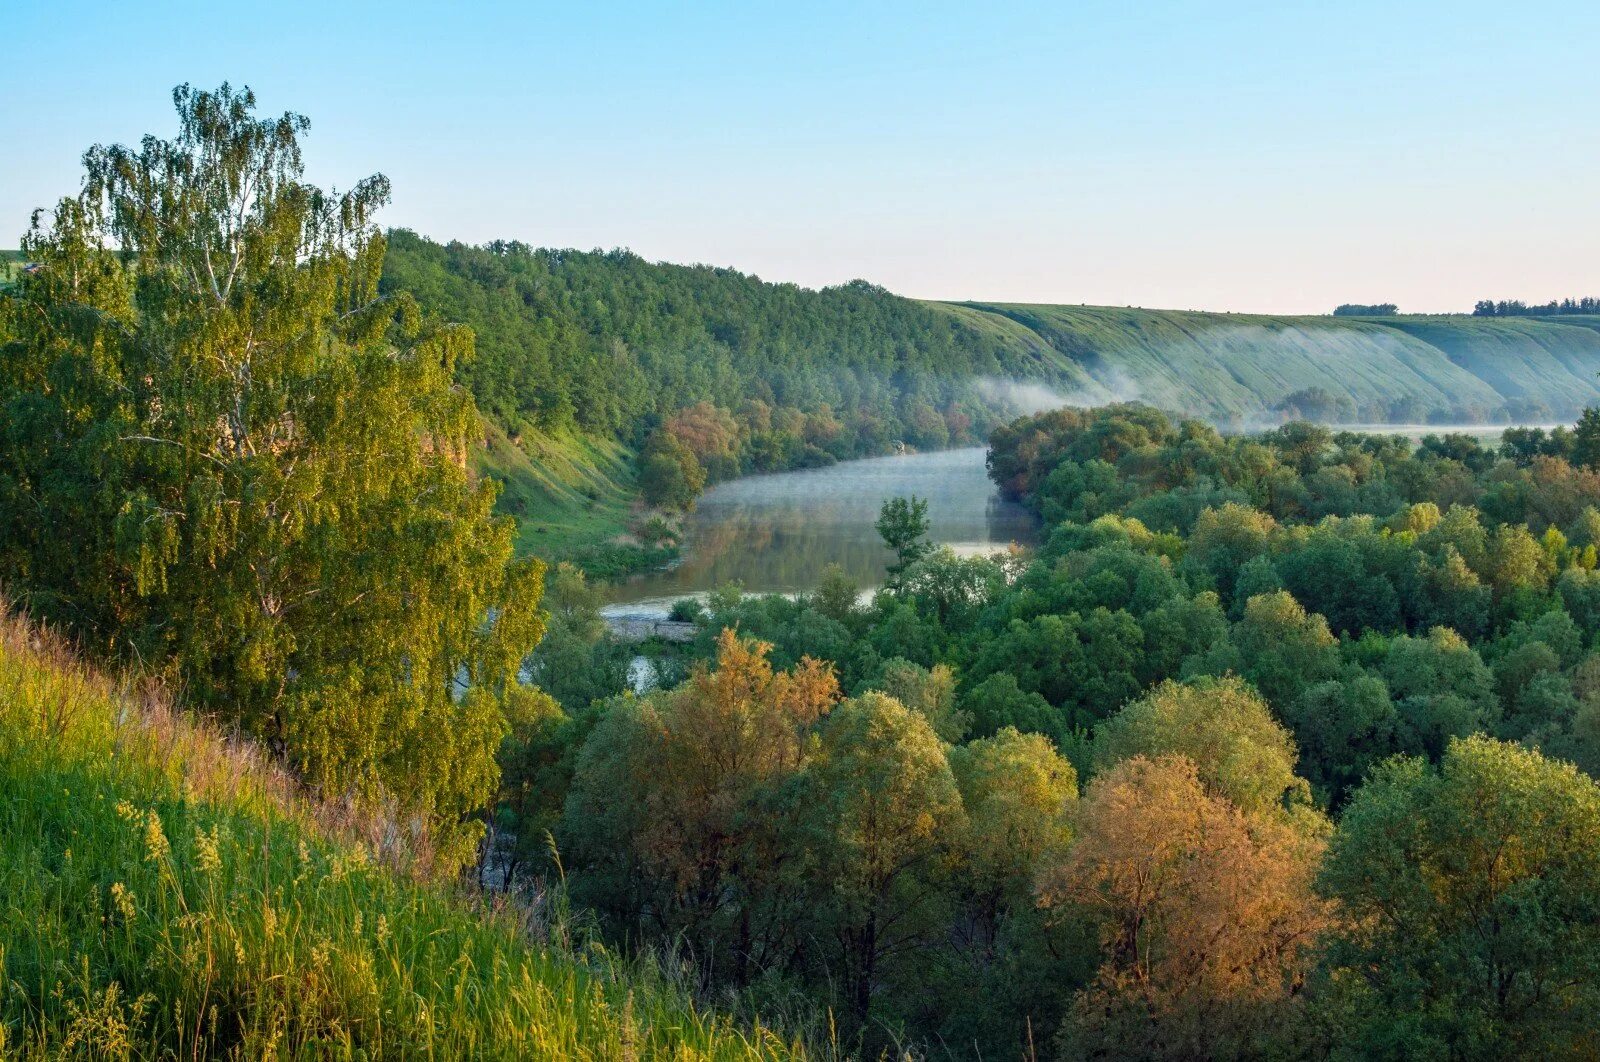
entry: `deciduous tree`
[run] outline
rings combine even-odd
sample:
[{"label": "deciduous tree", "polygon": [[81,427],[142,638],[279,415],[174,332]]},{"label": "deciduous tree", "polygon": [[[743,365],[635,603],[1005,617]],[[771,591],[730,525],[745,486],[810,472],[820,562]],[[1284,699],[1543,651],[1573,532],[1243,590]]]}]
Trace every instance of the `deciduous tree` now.
[{"label": "deciduous tree", "polygon": [[1571,767],[1517,746],[1480,736],[1453,742],[1436,769],[1419,759],[1392,761],[1354,795],[1332,844],[1322,883],[1350,915],[1331,958],[1335,967],[1359,989],[1352,1011],[1356,1021],[1349,1047],[1370,1057],[1584,1057],[1600,1051],[1592,1018],[1600,1004],[1600,786]]},{"label": "deciduous tree", "polygon": [[1293,1022],[1291,1000],[1309,969],[1316,936],[1330,923],[1331,909],[1311,889],[1322,842],[1273,819],[1251,819],[1205,786],[1193,762],[1182,756],[1133,757],[1092,779],[1075,819],[1077,836],[1064,860],[1041,876],[1041,901],[1062,914],[1088,918],[1100,928],[1103,960],[1094,984],[1080,993],[1062,1031],[1063,1054],[1072,1057],[1208,1058],[1259,1054]]},{"label": "deciduous tree", "polygon": [[392,800],[434,824],[446,860],[466,858],[476,829],[464,821],[494,792],[495,750],[506,727],[499,702],[539,634],[540,566],[512,563],[510,522],[491,516],[495,485],[472,480],[464,465],[477,414],[452,374],[473,347],[469,331],[426,321],[410,297],[378,294],[385,244],[372,221],[390,186],[378,175],[339,195],[303,183],[300,143],[309,123],[298,115],[256,118],[253,94],[225,86],[214,92],[177,88],[178,137],[89,150],[82,192],[36,220],[25,247],[38,264],[6,308],[11,337],[0,356],[6,439],[0,459],[0,575],[29,605],[100,646],[170,674],[194,706],[223,715],[278,748],[309,782],[331,794]]}]

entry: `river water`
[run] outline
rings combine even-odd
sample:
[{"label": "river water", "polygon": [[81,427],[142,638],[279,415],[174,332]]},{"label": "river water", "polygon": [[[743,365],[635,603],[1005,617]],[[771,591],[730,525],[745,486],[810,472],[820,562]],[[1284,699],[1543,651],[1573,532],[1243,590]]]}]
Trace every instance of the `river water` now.
[{"label": "river water", "polygon": [[[890,556],[873,528],[882,503],[889,498],[914,494],[929,501],[930,539],[966,554],[990,552],[1014,543],[1031,544],[1037,537],[1036,521],[1021,506],[1002,500],[985,472],[985,448],[971,448],[847,461],[826,468],[746,477],[718,485],[701,497],[695,511],[686,519],[683,560],[672,569],[643,575],[613,588],[605,612],[611,620],[660,620],[678,598],[703,594],[735,581],[750,593],[794,593],[813,589],[826,565],[838,562],[863,589],[881,585]],[[1468,433],[1490,446],[1497,445],[1505,425],[1392,425],[1339,425],[1332,429],[1404,435],[1415,441],[1428,434]]]},{"label": "river water", "polygon": [[1000,498],[985,472],[985,448],[969,448],[848,461],[825,468],[747,477],[721,484],[706,492],[685,522],[683,561],[670,570],[645,574],[613,589],[607,615],[659,616],[678,598],[710,591],[735,581],[752,593],[791,593],[813,589],[826,565],[838,562],[863,588],[881,584],[890,556],[873,527],[884,500],[913,494],[928,501],[929,539],[965,554],[984,553],[1035,541],[1036,523],[1023,507]]}]

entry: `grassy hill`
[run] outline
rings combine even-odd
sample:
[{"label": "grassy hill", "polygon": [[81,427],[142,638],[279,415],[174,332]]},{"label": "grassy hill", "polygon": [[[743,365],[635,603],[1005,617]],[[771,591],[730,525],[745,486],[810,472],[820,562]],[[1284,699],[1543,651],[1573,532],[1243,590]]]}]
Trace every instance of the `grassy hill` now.
[{"label": "grassy hill", "polygon": [[1137,398],[1177,412],[1224,421],[1249,421],[1271,417],[1288,397],[1311,390],[1325,392],[1347,421],[1384,422],[1567,419],[1600,399],[1600,321],[1591,318],[1487,319],[1468,316],[1343,318],[1248,315],[1103,307],[968,303],[951,308],[969,319],[974,311],[1010,320],[1072,361],[1120,398]]},{"label": "grassy hill", "polygon": [[1400,317],[1386,326],[1416,338],[1443,352],[1450,361],[1489,385],[1509,403],[1526,402],[1544,403],[1563,420],[1600,400],[1600,385],[1595,376],[1600,370],[1600,318],[1574,316],[1551,318]]},{"label": "grassy hill", "polygon": [[682,989],[650,964],[622,961],[573,941],[562,925],[483,903],[455,888],[425,882],[426,851],[407,843],[404,824],[355,819],[336,807],[308,802],[262,752],[171,712],[160,698],[121,686],[81,666],[60,644],[0,609],[0,1058],[573,1058],[778,1059],[798,1056],[800,1048],[767,1030],[743,1027],[697,1009]]}]

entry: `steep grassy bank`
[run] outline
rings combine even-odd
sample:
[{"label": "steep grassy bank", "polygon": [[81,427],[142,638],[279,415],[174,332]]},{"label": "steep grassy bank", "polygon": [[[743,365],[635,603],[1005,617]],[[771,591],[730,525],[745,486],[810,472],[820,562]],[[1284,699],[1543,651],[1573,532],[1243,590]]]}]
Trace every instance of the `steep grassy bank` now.
[{"label": "steep grassy bank", "polygon": [[519,519],[518,550],[561,558],[584,546],[625,533],[637,491],[631,452],[617,442],[578,433],[551,435],[531,431],[512,437],[497,425],[488,422],[483,447],[476,456],[480,468],[505,484],[498,507]]},{"label": "steep grassy bank", "polygon": [[965,304],[958,309],[1004,317],[1051,345],[1119,398],[1137,398],[1180,413],[1226,422],[1272,420],[1284,414],[1353,422],[1439,422],[1568,419],[1600,398],[1600,333],[1591,317],[1488,319],[1467,316],[1344,318],[1247,315],[1105,307],[1004,304]]},{"label": "steep grassy bank", "polygon": [[82,667],[58,644],[12,616],[0,614],[0,1057],[479,1058],[787,1058],[800,1052],[764,1029],[745,1030],[696,1009],[682,990],[652,965],[622,961],[567,939],[561,926],[480,904],[421,878],[427,854],[407,843],[404,827],[309,802],[259,751],[174,714],[159,698],[134,693]]}]

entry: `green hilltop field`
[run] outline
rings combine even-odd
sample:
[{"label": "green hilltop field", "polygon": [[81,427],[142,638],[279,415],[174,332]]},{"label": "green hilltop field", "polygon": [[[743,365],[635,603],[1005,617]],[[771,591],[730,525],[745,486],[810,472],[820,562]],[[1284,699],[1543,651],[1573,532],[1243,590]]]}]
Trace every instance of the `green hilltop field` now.
[{"label": "green hilltop field", "polygon": [[1366,422],[1486,422],[1571,419],[1600,396],[1600,319],[1587,317],[1488,319],[1466,315],[1353,318],[1228,314],[1132,308],[1006,304],[962,304],[958,309],[1010,320],[1073,362],[1116,397],[1140,399],[1173,411],[1219,421],[1257,421],[1288,411],[1283,400],[1316,388],[1326,393],[1339,420]]}]

